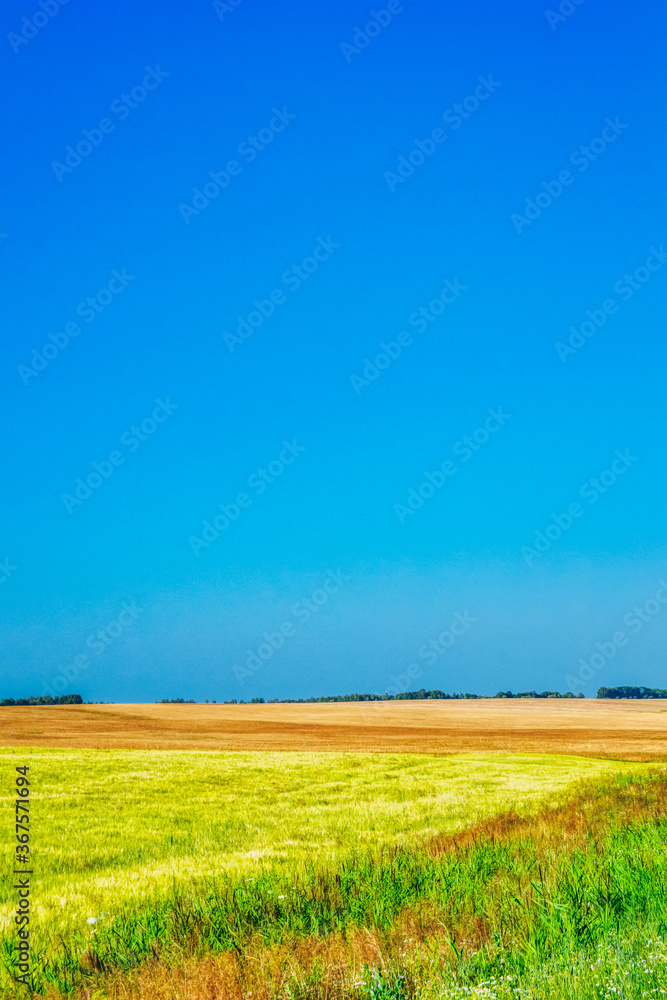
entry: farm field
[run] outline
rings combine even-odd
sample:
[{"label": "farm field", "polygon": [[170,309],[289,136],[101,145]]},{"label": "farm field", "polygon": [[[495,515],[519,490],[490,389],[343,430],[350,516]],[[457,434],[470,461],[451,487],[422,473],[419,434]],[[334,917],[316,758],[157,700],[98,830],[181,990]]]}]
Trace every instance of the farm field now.
[{"label": "farm field", "polygon": [[77,995],[82,998],[165,1000],[407,1000],[631,1000],[662,997],[667,991],[667,850],[666,846],[667,776],[643,773],[584,789],[566,805],[522,818],[497,816],[454,838],[439,837],[416,848],[399,849],[384,855],[349,859],[334,870],[311,870],[282,879],[267,874],[246,886],[221,885],[205,899],[176,899],[159,912],[151,911],[97,940],[91,955],[101,967],[134,949],[153,960],[101,976]]},{"label": "farm field", "polygon": [[[142,753],[14,749],[0,752],[7,788],[18,761],[29,762],[33,809],[33,895],[35,995],[96,1000],[141,997],[145,1000],[210,1000],[255,997],[265,1000],[433,1000],[437,997],[597,998],[615,995],[597,989],[606,976],[623,985],[625,998],[655,995],[628,989],[634,984],[667,985],[667,957],[662,936],[667,928],[667,772],[648,765],[556,757],[297,754]],[[1,955],[11,968],[11,888],[3,882]],[[2,996],[22,996],[5,977]]]},{"label": "farm field", "polygon": [[667,703],[663,701],[610,701],[590,699],[544,700],[485,699],[470,701],[444,701],[263,705],[98,705],[0,708],[0,724],[4,746],[140,749],[188,749],[244,751],[326,751],[447,754],[493,752],[566,754],[642,761],[667,759]]},{"label": "farm field", "polygon": [[[365,705],[207,706],[91,706],[3,710],[5,747],[0,750],[0,798],[4,816],[13,814],[15,768],[30,767],[34,995],[77,1000],[228,1000],[463,1000],[472,996],[492,1000],[598,1000],[660,996],[667,986],[667,768],[659,765],[665,733],[661,704],[504,703],[490,701],[465,703]],[[14,889],[6,878],[0,886],[0,997],[27,997],[12,985]],[[588,740],[589,754],[506,752],[507,735],[532,740],[540,723],[546,745],[557,735],[562,747]],[[453,751],[464,740],[486,735],[493,725],[499,729],[493,750]],[[247,736],[279,744],[271,750],[211,748],[219,741],[243,741]],[[30,737],[38,724],[52,746],[10,744]],[[347,741],[373,741],[374,752],[340,751]],[[392,752],[394,741],[413,748],[431,739],[431,752]],[[336,743],[337,751],[297,749],[325,739]],[[165,743],[169,749],[134,748],[140,740]],[[617,750],[627,739],[643,762]],[[66,744],[87,739],[98,749]],[[604,742],[609,756],[592,752]]]},{"label": "farm field", "polygon": [[[0,759],[4,779],[0,803],[6,816],[11,808],[15,764],[30,766],[33,843],[36,869],[35,914],[39,926],[52,935],[87,931],[86,918],[116,912],[119,905],[162,896],[174,885],[227,872],[235,876],[253,876],[261,866],[280,871],[310,861],[333,863],[352,850],[418,843],[429,836],[458,830],[503,810],[524,811],[539,802],[552,800],[578,780],[627,772],[632,765],[616,762],[550,756],[443,757],[400,755],[98,751],[1,750]],[[6,884],[0,891],[0,920],[5,931],[11,914],[12,889]]]}]

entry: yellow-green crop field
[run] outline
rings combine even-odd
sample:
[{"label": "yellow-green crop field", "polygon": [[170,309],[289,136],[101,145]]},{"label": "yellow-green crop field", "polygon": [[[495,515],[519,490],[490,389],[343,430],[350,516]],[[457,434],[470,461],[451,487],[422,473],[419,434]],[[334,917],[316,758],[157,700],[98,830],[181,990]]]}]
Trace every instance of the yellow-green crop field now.
[{"label": "yellow-green crop field", "polygon": [[[250,879],[262,867],[283,871],[313,860],[330,865],[353,850],[417,844],[435,833],[456,831],[503,810],[525,811],[542,802],[553,802],[582,779],[608,778],[625,771],[641,772],[642,765],[571,757],[523,755],[437,756],[331,753],[231,753],[164,751],[36,750],[0,749],[0,798],[6,833],[4,871],[12,865],[15,766],[29,764],[31,800],[32,909],[35,943],[90,936],[93,926],[87,918],[98,918],[98,927],[113,919],[119,910],[162,897],[176,886],[225,872]],[[16,902],[9,878],[2,881],[0,908],[2,935],[7,935]]]}]

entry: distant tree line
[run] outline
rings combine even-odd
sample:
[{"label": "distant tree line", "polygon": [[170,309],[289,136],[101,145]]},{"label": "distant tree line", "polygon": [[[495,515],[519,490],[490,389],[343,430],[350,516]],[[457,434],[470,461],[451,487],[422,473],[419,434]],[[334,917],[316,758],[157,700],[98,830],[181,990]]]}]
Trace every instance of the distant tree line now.
[{"label": "distant tree line", "polygon": [[[359,693],[304,698],[268,699],[254,697],[248,701],[233,699],[221,702],[221,704],[294,704],[360,702],[378,702],[402,700],[465,700],[485,698],[489,696],[469,693],[447,693],[437,689],[431,690],[421,689],[417,691],[402,692],[395,695]],[[620,686],[611,688],[599,687],[597,694],[597,699],[667,699],[667,690],[646,687]],[[43,705],[55,705],[84,704],[80,694],[66,694],[59,696],[33,696],[18,699],[8,698],[0,700],[0,707]],[[562,698],[584,698],[582,693],[575,695],[570,692],[563,694],[556,691],[531,691],[514,693],[510,690],[497,692],[495,698],[531,699]],[[194,699],[175,698],[177,699],[163,699],[157,704],[196,704]]]},{"label": "distant tree line", "polygon": [[33,696],[23,699],[4,698],[0,702],[0,707],[37,705],[54,705],[83,704],[83,698],[78,694],[69,694],[53,697],[47,695],[37,697]]},{"label": "distant tree line", "polygon": [[[427,700],[432,699],[455,700],[480,699],[489,696],[466,693],[454,693],[450,694],[437,689],[428,691],[421,689],[417,691],[399,693],[395,695],[386,694],[352,694],[294,699],[270,699],[266,702],[264,698],[255,697],[247,701],[232,699],[221,704],[292,704],[346,702],[391,701],[402,700]],[[575,698],[571,691],[563,695],[558,692],[546,692],[538,693],[534,691],[514,694],[510,691],[496,693],[495,698]],[[575,697],[585,697],[581,693]]]},{"label": "distant tree line", "polygon": [[[387,693],[380,694],[358,693],[304,698],[266,699],[257,696],[248,701],[233,699],[220,702],[220,704],[300,704],[356,702],[379,702],[403,700],[472,700],[485,698],[489,696],[470,693],[447,693],[437,689],[431,690],[420,689],[391,695]],[[597,698],[667,698],[667,690],[654,689],[643,687],[623,687],[609,688],[601,687],[598,691]],[[0,707],[34,705],[53,705],[84,704],[81,694],[67,694],[54,697],[44,696],[21,699],[6,698],[0,701]],[[564,694],[554,691],[537,692],[533,691],[513,693],[509,691],[499,691],[494,698],[534,699],[553,698],[583,698],[584,694],[573,695],[570,691]],[[156,704],[196,704],[194,699],[175,698],[159,700]]]},{"label": "distant tree line", "polygon": [[658,699],[667,698],[667,690],[661,689],[656,689],[645,687],[619,686],[614,688],[601,687],[598,689],[597,698],[602,699]]},{"label": "distant tree line", "polygon": [[247,701],[232,699],[221,704],[293,704],[320,703],[361,702],[376,702],[396,700],[456,699],[477,699],[485,696],[467,693],[450,694],[437,690],[428,691],[423,689],[413,692],[402,692],[395,695],[358,693],[339,695],[311,697],[307,698],[265,699],[258,696]]},{"label": "distant tree line", "polygon": [[[556,698],[560,699],[565,698],[574,698],[575,696],[572,692],[567,691],[564,695],[554,691],[546,691],[538,693],[533,690],[528,692],[514,693],[510,691],[504,692],[499,692],[494,696],[497,698],[510,698],[531,699]],[[580,693],[576,695],[577,698],[584,698],[584,694]]]}]

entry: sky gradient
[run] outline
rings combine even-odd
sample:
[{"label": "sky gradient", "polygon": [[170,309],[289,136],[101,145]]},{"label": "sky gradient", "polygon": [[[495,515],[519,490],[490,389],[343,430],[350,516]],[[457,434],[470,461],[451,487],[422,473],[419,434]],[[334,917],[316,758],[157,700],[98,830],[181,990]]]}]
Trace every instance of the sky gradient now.
[{"label": "sky gradient", "polygon": [[0,247],[4,323],[2,379],[4,502],[1,538],[2,698],[74,690],[90,701],[224,700],[426,688],[494,694],[498,689],[596,692],[598,686],[633,683],[664,687],[667,628],[667,524],[664,513],[667,242],[664,171],[662,8],[586,2],[447,5],[432,1],[275,5],[263,0],[108,7],[9,0],[2,12],[5,155]]}]

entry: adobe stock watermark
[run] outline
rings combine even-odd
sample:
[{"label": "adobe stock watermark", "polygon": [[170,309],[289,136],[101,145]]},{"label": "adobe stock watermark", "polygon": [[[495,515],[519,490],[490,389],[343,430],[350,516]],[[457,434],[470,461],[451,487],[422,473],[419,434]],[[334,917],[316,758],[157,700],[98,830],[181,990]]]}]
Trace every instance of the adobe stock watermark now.
[{"label": "adobe stock watermark", "polygon": [[[467,634],[471,626],[479,620],[466,611],[462,612],[455,612],[449,625],[437,637],[421,645],[418,651],[418,657],[426,662],[428,666],[432,666],[454,645]],[[413,662],[407,667],[406,672],[397,676],[392,674],[390,678],[391,684],[386,689],[386,694],[397,695],[414,689],[412,682],[422,676],[422,667],[417,663]]]},{"label": "adobe stock watermark", "polygon": [[[535,560],[544,555],[563,534],[570,529],[574,522],[584,515],[586,509],[580,502],[576,501],[569,504],[566,511],[560,514],[552,513],[550,522],[543,531],[536,531],[532,547],[523,545],[520,552],[528,566],[532,566]],[[638,459],[627,449],[623,452],[617,450],[609,468],[605,469],[596,477],[592,477],[580,487],[579,494],[591,506],[597,502]]]},{"label": "adobe stock watermark", "polygon": [[393,18],[404,11],[403,3],[398,0],[389,0],[385,8],[378,11],[374,10],[370,11],[369,19],[362,28],[356,25],[352,44],[343,41],[339,47],[347,63],[351,63],[353,55],[359,55],[391,22]]},{"label": "adobe stock watermark", "polygon": [[[178,209],[185,224],[190,224],[192,216],[198,216],[231,182],[232,178],[240,176],[243,171],[243,166],[237,159],[230,159],[222,170],[209,172],[208,176],[210,180],[205,181],[202,188],[193,188],[192,204],[180,203]],[[267,126],[263,127],[254,135],[247,136],[237,147],[237,153],[244,158],[247,164],[253,162],[256,158],[297,116],[287,111],[286,106],[281,110],[273,107],[273,115]]]},{"label": "adobe stock watermark", "polygon": [[[140,614],[144,613],[144,609],[138,606],[135,601],[131,599],[130,603],[122,602],[120,613],[116,616],[102,628],[88,636],[84,644],[86,649],[90,650],[98,657],[113,645],[128,627],[134,624]],[[92,666],[93,661],[88,653],[82,652],[75,656],[71,662],[65,665],[53,679],[51,685],[45,685],[42,691],[42,696],[47,695],[54,697],[65,692],[68,686]]]},{"label": "adobe stock watermark", "polygon": [[[92,462],[92,471],[85,476],[85,480],[81,477],[77,478],[73,495],[65,493],[61,497],[68,514],[72,514],[75,508],[81,506],[106,480],[110,479],[116,469],[125,463],[126,457],[120,449],[113,449],[105,460]],[[168,397],[164,401],[158,398],[150,416],[146,417],[137,425],[133,425],[120,436],[120,442],[131,454],[138,450],[155,432],[160,424],[164,423],[181,404],[172,403]]]},{"label": "adobe stock watermark", "polygon": [[574,693],[575,687],[582,688],[594,677],[596,671],[603,669],[607,663],[613,659],[619,650],[627,646],[630,637],[641,632],[663,609],[667,603],[667,583],[660,578],[655,596],[648,599],[641,605],[636,605],[624,615],[623,623],[630,631],[630,636],[621,630],[616,630],[608,640],[594,643],[596,651],[586,658],[582,657],[579,660],[580,668],[576,677],[568,673],[565,679],[566,683]]},{"label": "adobe stock watermark", "polygon": [[[115,131],[116,124],[110,117],[103,117],[94,128],[82,130],[82,139],[77,142],[76,147],[68,145],[65,151],[64,162],[52,161],[51,166],[60,184],[66,174],[70,174],[104,141],[105,137]],[[146,98],[150,92],[156,89],[170,73],[160,70],[159,64],[154,68],[147,66],[145,75],[140,85],[133,87],[129,94],[123,93],[111,103],[110,112],[118,117],[119,122],[125,120]]]},{"label": "adobe stock watermark", "polygon": [[[280,288],[274,288],[264,300],[253,300],[253,309],[245,316],[237,316],[236,333],[224,332],[223,339],[230,353],[253,335],[275,311],[276,307],[287,303],[287,294]],[[326,239],[319,237],[311,254],[307,256],[298,264],[294,264],[282,273],[281,282],[292,293],[296,292],[319,268],[321,264],[328,260],[336,250],[340,248],[340,244],[334,242],[329,235]]]},{"label": "adobe stock watermark", "polygon": [[[619,306],[615,299],[607,298],[598,309],[585,311],[586,318],[577,328],[573,325],[569,326],[570,336],[566,344],[559,341],[554,346],[560,360],[564,363],[588,342],[606,322],[608,317],[617,312]],[[630,274],[626,273],[614,283],[613,289],[624,304],[651,279],[652,275],[661,269],[667,258],[662,244],[658,250],[651,246],[644,264],[640,265]]]},{"label": "adobe stock watermark", "polygon": [[12,574],[13,575],[18,569],[18,567],[10,563],[9,556],[0,562],[0,584],[6,582]]},{"label": "adobe stock watermark", "polygon": [[261,643],[255,648],[248,648],[245,665],[233,664],[233,671],[240,684],[255,673],[284,645],[285,641],[295,635],[299,626],[307,623],[329,600],[350,578],[338,569],[336,573],[328,569],[321,586],[312,592],[309,597],[303,598],[291,606],[290,613],[292,618],[284,620],[272,633],[264,633]]},{"label": "adobe stock watermark", "polygon": [[[458,466],[449,458],[443,461],[436,470],[424,474],[425,478],[417,488],[409,488],[406,504],[394,503],[394,510],[401,524],[405,524],[407,518],[412,516],[446,484],[447,480],[458,472]],[[511,415],[504,413],[501,406],[496,409],[488,409],[488,416],[482,425],[476,428],[470,435],[466,435],[452,446],[452,453],[461,459],[461,464],[468,462],[476,452],[486,445],[492,436],[510,419]]]},{"label": "adobe stock watermark", "polygon": [[[565,188],[574,184],[576,177],[569,169],[559,171],[557,180],[541,182],[541,189],[533,198],[526,198],[523,213],[512,213],[510,219],[519,235],[561,196]],[[613,121],[609,118],[605,118],[605,125],[600,136],[594,138],[586,145],[582,145],[572,152],[568,161],[582,173],[587,170],[591,163],[598,159],[629,125],[620,123],[620,119],[617,115]]]},{"label": "adobe stock watermark", "polygon": [[[202,524],[201,537],[190,535],[188,541],[195,556],[199,556],[202,549],[210,547],[230,525],[238,519],[242,511],[252,506],[253,498],[247,493],[243,491],[238,493],[231,503],[218,505],[219,512],[210,520],[205,520]],[[263,494],[276,480],[282,476],[287,466],[291,465],[307,449],[294,439],[291,443],[287,441],[282,441],[283,447],[278,457],[269,462],[265,468],[260,467],[248,477],[247,484],[257,497]]]},{"label": "adobe stock watermark", "polygon": [[[415,139],[413,149],[406,155],[401,155],[398,159],[395,171],[385,171],[383,176],[389,187],[390,191],[394,193],[399,184],[404,184],[425,161],[433,155],[438,147],[447,140],[448,134],[442,127],[435,127],[425,139]],[[494,80],[491,73],[486,78],[479,76],[477,85],[473,93],[466,96],[461,103],[454,104],[443,113],[442,120],[451,127],[451,131],[455,131],[501,86],[500,82]]]},{"label": "adobe stock watermark", "polygon": [[59,13],[60,7],[67,4],[70,0],[38,0],[37,6],[41,8],[30,17],[22,17],[20,34],[12,32],[8,33],[7,38],[14,52],[18,53],[22,45],[26,45],[31,40]]},{"label": "adobe stock watermark", "polygon": [[548,24],[554,32],[558,25],[565,22],[586,0],[561,0],[557,12],[551,9],[544,11]]},{"label": "adobe stock watermark", "polygon": [[[413,344],[413,334],[404,330],[397,335],[394,341],[379,343],[380,350],[373,359],[365,358],[362,375],[352,374],[348,377],[357,396],[361,395],[364,387],[369,387],[402,353],[404,349]],[[452,280],[446,279],[437,297],[431,300],[427,306],[422,306],[409,315],[408,324],[418,333],[423,333],[445,310],[447,306],[453,304],[459,296],[468,286],[461,284],[459,278]]]},{"label": "adobe stock watermark", "polygon": [[224,21],[225,16],[230,13],[231,13],[245,1],[243,0],[213,0],[213,7],[218,16],[220,21]]},{"label": "adobe stock watermark", "polygon": [[[17,365],[17,372],[26,386],[32,377],[37,377],[68,346],[72,339],[81,333],[81,325],[74,321],[68,321],[60,332],[46,334],[50,343],[45,343],[41,349],[32,349],[30,365]],[[128,275],[124,267],[120,272],[116,269],[112,269],[110,281],[93,296],[89,296],[77,305],[75,312],[87,324],[91,323],[114,301],[115,297],[122,293],[129,283],[135,279],[135,275]]]}]

